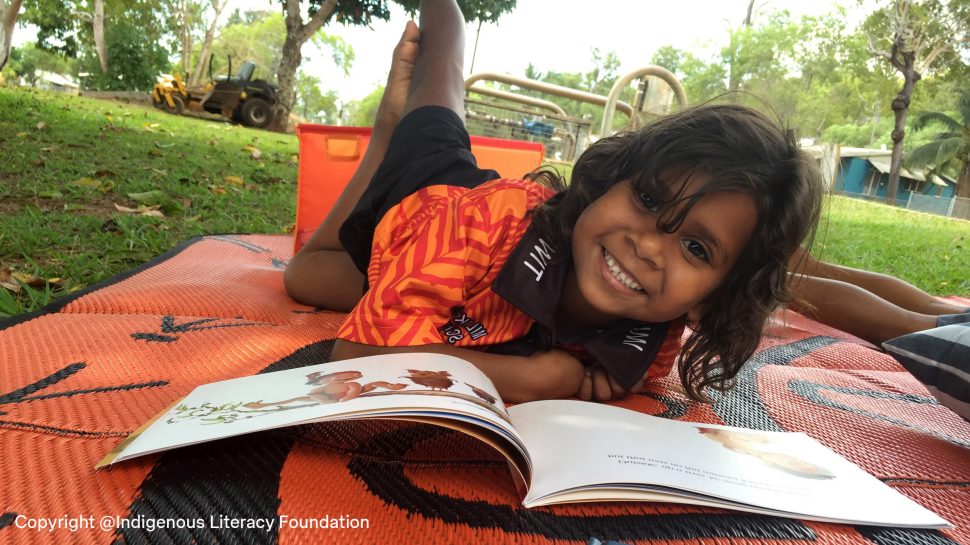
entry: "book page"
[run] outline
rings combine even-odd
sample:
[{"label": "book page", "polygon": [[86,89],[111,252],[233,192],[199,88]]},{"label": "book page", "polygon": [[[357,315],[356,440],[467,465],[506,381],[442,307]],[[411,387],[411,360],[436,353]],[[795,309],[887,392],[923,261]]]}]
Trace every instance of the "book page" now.
[{"label": "book page", "polygon": [[[595,494],[602,500],[632,500],[630,491],[643,490],[651,492],[644,499],[656,500],[656,492],[671,494],[680,491],[723,504],[725,499],[741,510],[747,506],[788,516],[834,521],[850,521],[897,526],[944,527],[947,522],[897,492],[805,434],[768,432],[669,420],[606,405],[578,401],[560,400],[528,403],[509,408],[509,414],[533,461],[533,477],[530,491],[524,503],[527,507],[574,500],[589,501]],[[566,491],[588,490],[571,498]]]},{"label": "book page", "polygon": [[515,436],[504,406],[490,380],[470,363],[454,357],[437,354],[409,353],[367,357],[245,377],[202,385],[164,411],[124,441],[99,463],[98,467],[140,455],[252,432],[305,423],[328,420],[419,415],[425,418],[458,415],[464,420],[477,423],[510,438]]}]

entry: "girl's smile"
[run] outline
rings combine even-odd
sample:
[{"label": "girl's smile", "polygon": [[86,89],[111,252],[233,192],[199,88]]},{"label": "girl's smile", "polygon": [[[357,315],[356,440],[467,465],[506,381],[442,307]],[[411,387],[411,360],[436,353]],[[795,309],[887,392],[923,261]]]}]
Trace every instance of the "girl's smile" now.
[{"label": "girl's smile", "polygon": [[[691,314],[690,319],[697,319],[703,312],[703,300],[720,284],[748,243],[757,222],[756,204],[751,196],[735,192],[721,192],[705,195],[690,209],[681,225],[670,234],[657,226],[660,209],[652,197],[637,191],[628,180],[614,185],[582,212],[574,227],[572,241],[574,272],[568,276],[563,295],[563,311],[574,325],[606,323],[620,317],[652,322],[665,322]],[[677,180],[671,185],[675,189],[686,183],[683,194],[687,199],[704,185],[707,177],[696,175],[687,180]]]},{"label": "girl's smile", "polygon": [[636,295],[643,294],[645,291],[641,285],[633,279],[632,275],[626,272],[616,259],[603,247],[603,258],[601,266],[601,271],[604,277],[622,294]]}]

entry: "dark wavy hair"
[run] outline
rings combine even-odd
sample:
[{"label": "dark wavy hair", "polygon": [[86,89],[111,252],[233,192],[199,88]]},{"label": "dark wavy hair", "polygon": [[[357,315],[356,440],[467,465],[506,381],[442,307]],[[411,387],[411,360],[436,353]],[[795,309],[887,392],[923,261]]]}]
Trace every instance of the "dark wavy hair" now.
[{"label": "dark wavy hair", "polygon": [[[703,174],[708,180],[697,193],[687,196],[681,192],[662,200],[657,227],[670,234],[677,230],[692,206],[704,195],[724,191],[739,192],[753,196],[759,215],[754,233],[725,279],[702,303],[705,310],[684,345],[679,362],[680,379],[687,393],[696,400],[707,400],[706,387],[721,391],[730,389],[741,367],[755,352],[769,314],[781,304],[791,301],[788,261],[800,244],[811,241],[818,220],[825,191],[816,163],[798,148],[793,135],[752,109],[736,105],[712,104],[686,109],[660,119],[636,131],[617,134],[593,143],[575,163],[570,184],[558,196],[535,210],[533,224],[559,248],[571,248],[572,229],[583,210],[615,184],[630,180],[635,190],[655,196],[669,195],[664,186],[675,175],[680,180]],[[563,188],[557,173],[541,170],[529,175],[531,179]]]}]

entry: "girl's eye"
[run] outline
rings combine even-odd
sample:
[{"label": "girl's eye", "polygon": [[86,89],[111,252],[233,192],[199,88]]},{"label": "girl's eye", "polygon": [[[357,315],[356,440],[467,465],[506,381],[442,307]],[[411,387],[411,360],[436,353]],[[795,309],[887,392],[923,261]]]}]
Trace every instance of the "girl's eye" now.
[{"label": "girl's eye", "polygon": [[706,263],[710,263],[710,257],[704,245],[695,240],[685,240],[683,244],[689,253]]},{"label": "girl's eye", "polygon": [[636,194],[642,206],[649,212],[654,213],[659,210],[659,205],[653,197],[645,192],[641,191]]}]

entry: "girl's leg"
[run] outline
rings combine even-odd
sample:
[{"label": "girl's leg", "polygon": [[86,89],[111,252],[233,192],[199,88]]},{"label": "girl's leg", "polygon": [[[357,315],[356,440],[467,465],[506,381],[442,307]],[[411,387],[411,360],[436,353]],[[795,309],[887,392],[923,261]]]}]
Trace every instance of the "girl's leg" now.
[{"label": "girl's leg", "polygon": [[395,126],[403,114],[416,61],[418,57],[420,32],[415,24],[409,20],[401,39],[394,50],[386,87],[380,104],[369,144],[358,168],[326,217],[309,241],[291,261],[285,272],[285,284],[288,294],[299,302],[332,310],[347,311],[353,308],[361,298],[364,278],[341,245],[338,236],[339,229],[362,195],[383,158]]},{"label": "girl's leg", "polygon": [[300,302],[334,310],[351,310],[361,298],[364,278],[340,243],[339,230],[363,194],[381,163],[398,120],[411,111],[422,106],[435,105],[449,108],[464,119],[464,81],[463,74],[464,42],[464,20],[455,0],[423,0],[420,9],[420,30],[410,21],[394,53],[392,65],[369,145],[360,165],[325,220],[300,252],[291,261],[285,274],[285,284],[289,295]]},{"label": "girl's leg", "polygon": [[421,45],[422,53],[414,64],[410,86],[404,110],[405,114],[420,107],[429,105],[446,107],[455,112],[464,120],[464,86],[463,65],[465,48],[464,43],[464,32],[465,22],[459,8],[454,0],[423,0],[420,9]]},{"label": "girl's leg", "polygon": [[873,295],[903,309],[917,313],[929,315],[959,314],[968,310],[963,306],[940,300],[933,296],[898,278],[883,274],[841,266],[820,261],[808,253],[801,247],[790,260],[790,270],[809,276],[825,279],[836,280],[856,286],[869,292]]},{"label": "girl's leg", "polygon": [[855,335],[877,345],[898,336],[935,327],[938,316],[912,311],[890,302],[859,286],[843,281],[800,274],[792,274],[791,284],[795,297],[790,306],[794,310],[807,315],[818,321]]}]

